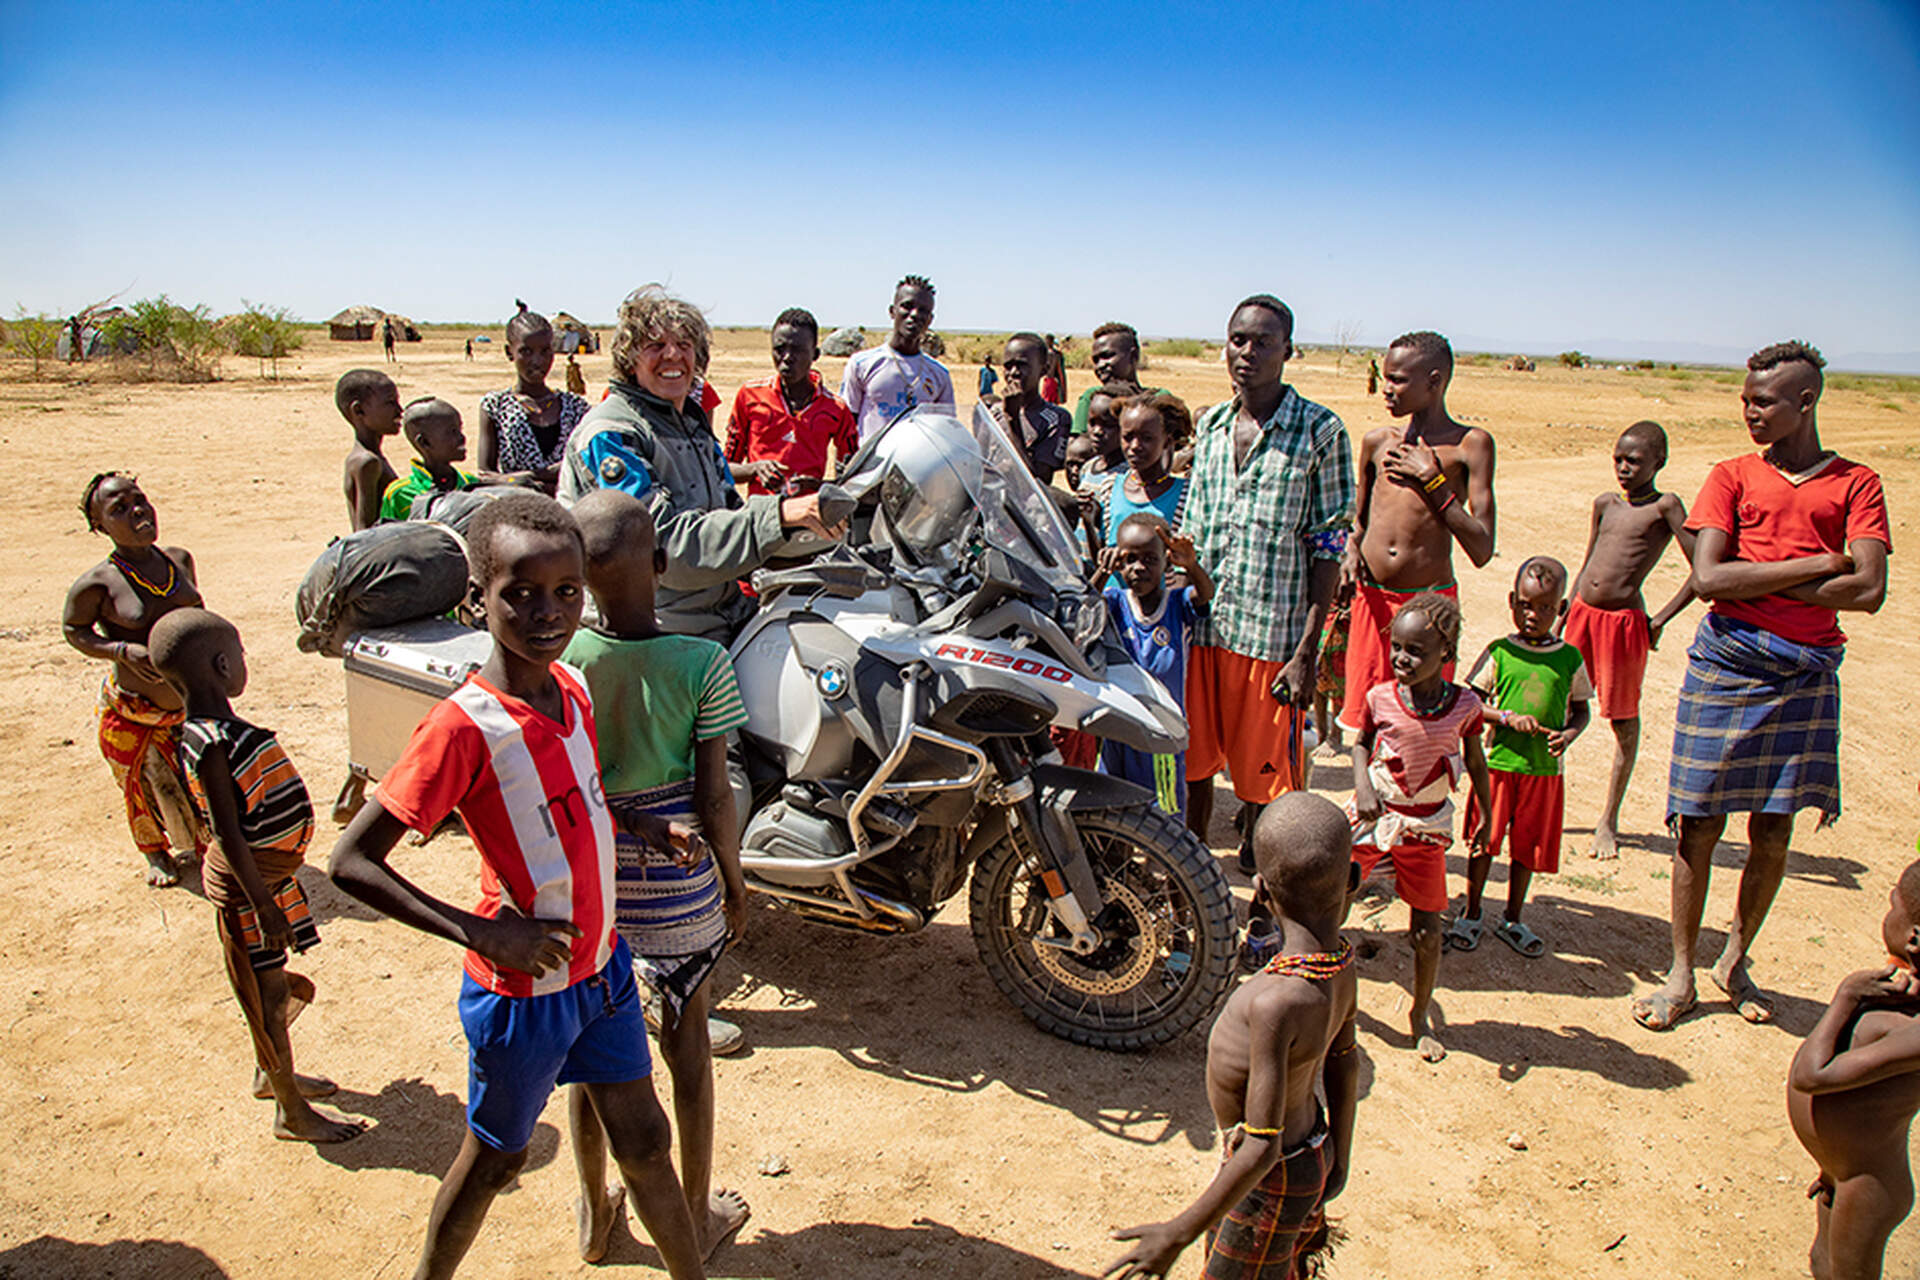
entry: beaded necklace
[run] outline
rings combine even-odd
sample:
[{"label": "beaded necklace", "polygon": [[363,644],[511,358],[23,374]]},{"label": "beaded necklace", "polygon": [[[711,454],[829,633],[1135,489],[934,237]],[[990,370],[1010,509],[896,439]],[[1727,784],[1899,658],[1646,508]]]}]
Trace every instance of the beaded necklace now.
[{"label": "beaded necklace", "polygon": [[1264,966],[1263,973],[1281,976],[1299,976],[1314,980],[1325,980],[1334,977],[1352,963],[1354,956],[1352,945],[1343,939],[1338,949],[1334,952],[1276,956]]},{"label": "beaded necklace", "polygon": [[167,576],[164,586],[158,586],[148,581],[135,570],[131,564],[115,552],[110,555],[110,561],[130,580],[156,597],[164,597],[172,591],[176,583],[176,566],[164,553],[160,553],[167,566]]}]

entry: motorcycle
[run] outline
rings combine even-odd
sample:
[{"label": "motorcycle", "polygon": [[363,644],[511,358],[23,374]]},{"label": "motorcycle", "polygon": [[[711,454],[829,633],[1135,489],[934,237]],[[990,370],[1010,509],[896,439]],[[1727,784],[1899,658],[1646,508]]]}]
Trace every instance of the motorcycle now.
[{"label": "motorcycle", "polygon": [[1119,646],[1103,598],[1087,584],[1067,522],[991,415],[978,411],[972,421],[915,409],[876,432],[820,497],[825,519],[852,517],[854,533],[798,564],[755,574],[761,605],[731,652],[745,706],[742,865],[748,885],[788,909],[825,924],[886,934],[918,931],[970,880],[969,911],[975,946],[998,988],[1039,1028],[1080,1044],[1125,1051],[1173,1040],[1211,1016],[1229,991],[1236,946],[1234,902],[1211,852],[1142,788],[1105,774],[1064,766],[1046,731],[1055,724],[1160,754],[1185,750],[1187,725],[1178,703]]}]

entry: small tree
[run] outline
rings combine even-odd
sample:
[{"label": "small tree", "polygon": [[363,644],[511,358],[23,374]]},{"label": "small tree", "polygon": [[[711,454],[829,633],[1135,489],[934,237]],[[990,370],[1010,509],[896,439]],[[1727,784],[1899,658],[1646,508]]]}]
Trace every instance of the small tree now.
[{"label": "small tree", "polygon": [[239,355],[252,357],[260,362],[263,377],[269,364],[276,379],[278,361],[303,346],[304,333],[293,320],[289,309],[264,306],[243,300],[244,310],[227,321],[224,335],[230,349]]},{"label": "small tree", "polygon": [[1588,363],[1588,357],[1577,350],[1561,352],[1558,357],[1559,362],[1565,367],[1572,369],[1585,368]]},{"label": "small tree", "polygon": [[1352,353],[1354,346],[1358,343],[1362,329],[1360,322],[1353,320],[1341,320],[1336,323],[1335,332],[1336,368],[1343,367],[1346,356]]},{"label": "small tree", "polygon": [[14,319],[10,327],[13,345],[25,350],[31,359],[33,374],[38,377],[42,361],[55,353],[64,322],[58,318],[42,313],[28,313],[23,306],[17,306]]}]

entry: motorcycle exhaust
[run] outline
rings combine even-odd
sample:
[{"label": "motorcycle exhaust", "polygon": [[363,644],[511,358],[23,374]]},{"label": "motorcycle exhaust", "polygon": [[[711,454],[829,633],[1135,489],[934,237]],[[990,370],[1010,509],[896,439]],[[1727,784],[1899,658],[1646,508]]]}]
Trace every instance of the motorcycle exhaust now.
[{"label": "motorcycle exhaust", "polygon": [[749,882],[754,890],[773,898],[776,905],[818,922],[862,932],[888,934],[916,932],[925,926],[925,917],[914,907],[862,889],[854,890],[872,914],[864,914],[847,900],[771,884],[753,877]]}]

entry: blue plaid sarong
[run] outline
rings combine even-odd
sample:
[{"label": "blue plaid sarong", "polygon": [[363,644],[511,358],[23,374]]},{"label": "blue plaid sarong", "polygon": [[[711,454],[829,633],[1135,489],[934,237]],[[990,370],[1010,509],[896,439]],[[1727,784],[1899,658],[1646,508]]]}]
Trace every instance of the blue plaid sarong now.
[{"label": "blue plaid sarong", "polygon": [[[692,868],[682,869],[670,857],[647,848],[623,831],[616,830],[615,925],[628,943],[636,972],[676,1014],[716,967],[728,943],[722,891],[716,866],[710,855]],[[635,806],[661,817],[698,826],[693,811],[693,781],[688,779],[641,791],[609,794],[608,803],[618,807]]]},{"label": "blue plaid sarong", "polygon": [[1745,621],[1707,613],[1688,651],[1689,665],[1679,693],[1675,736],[1671,759],[1667,816],[1670,828],[1683,816],[1709,816],[1740,812],[1791,814],[1808,807],[1820,809],[1822,827],[1837,820],[1841,806],[1837,755],[1840,705],[1838,673],[1845,647],[1798,644]]}]

